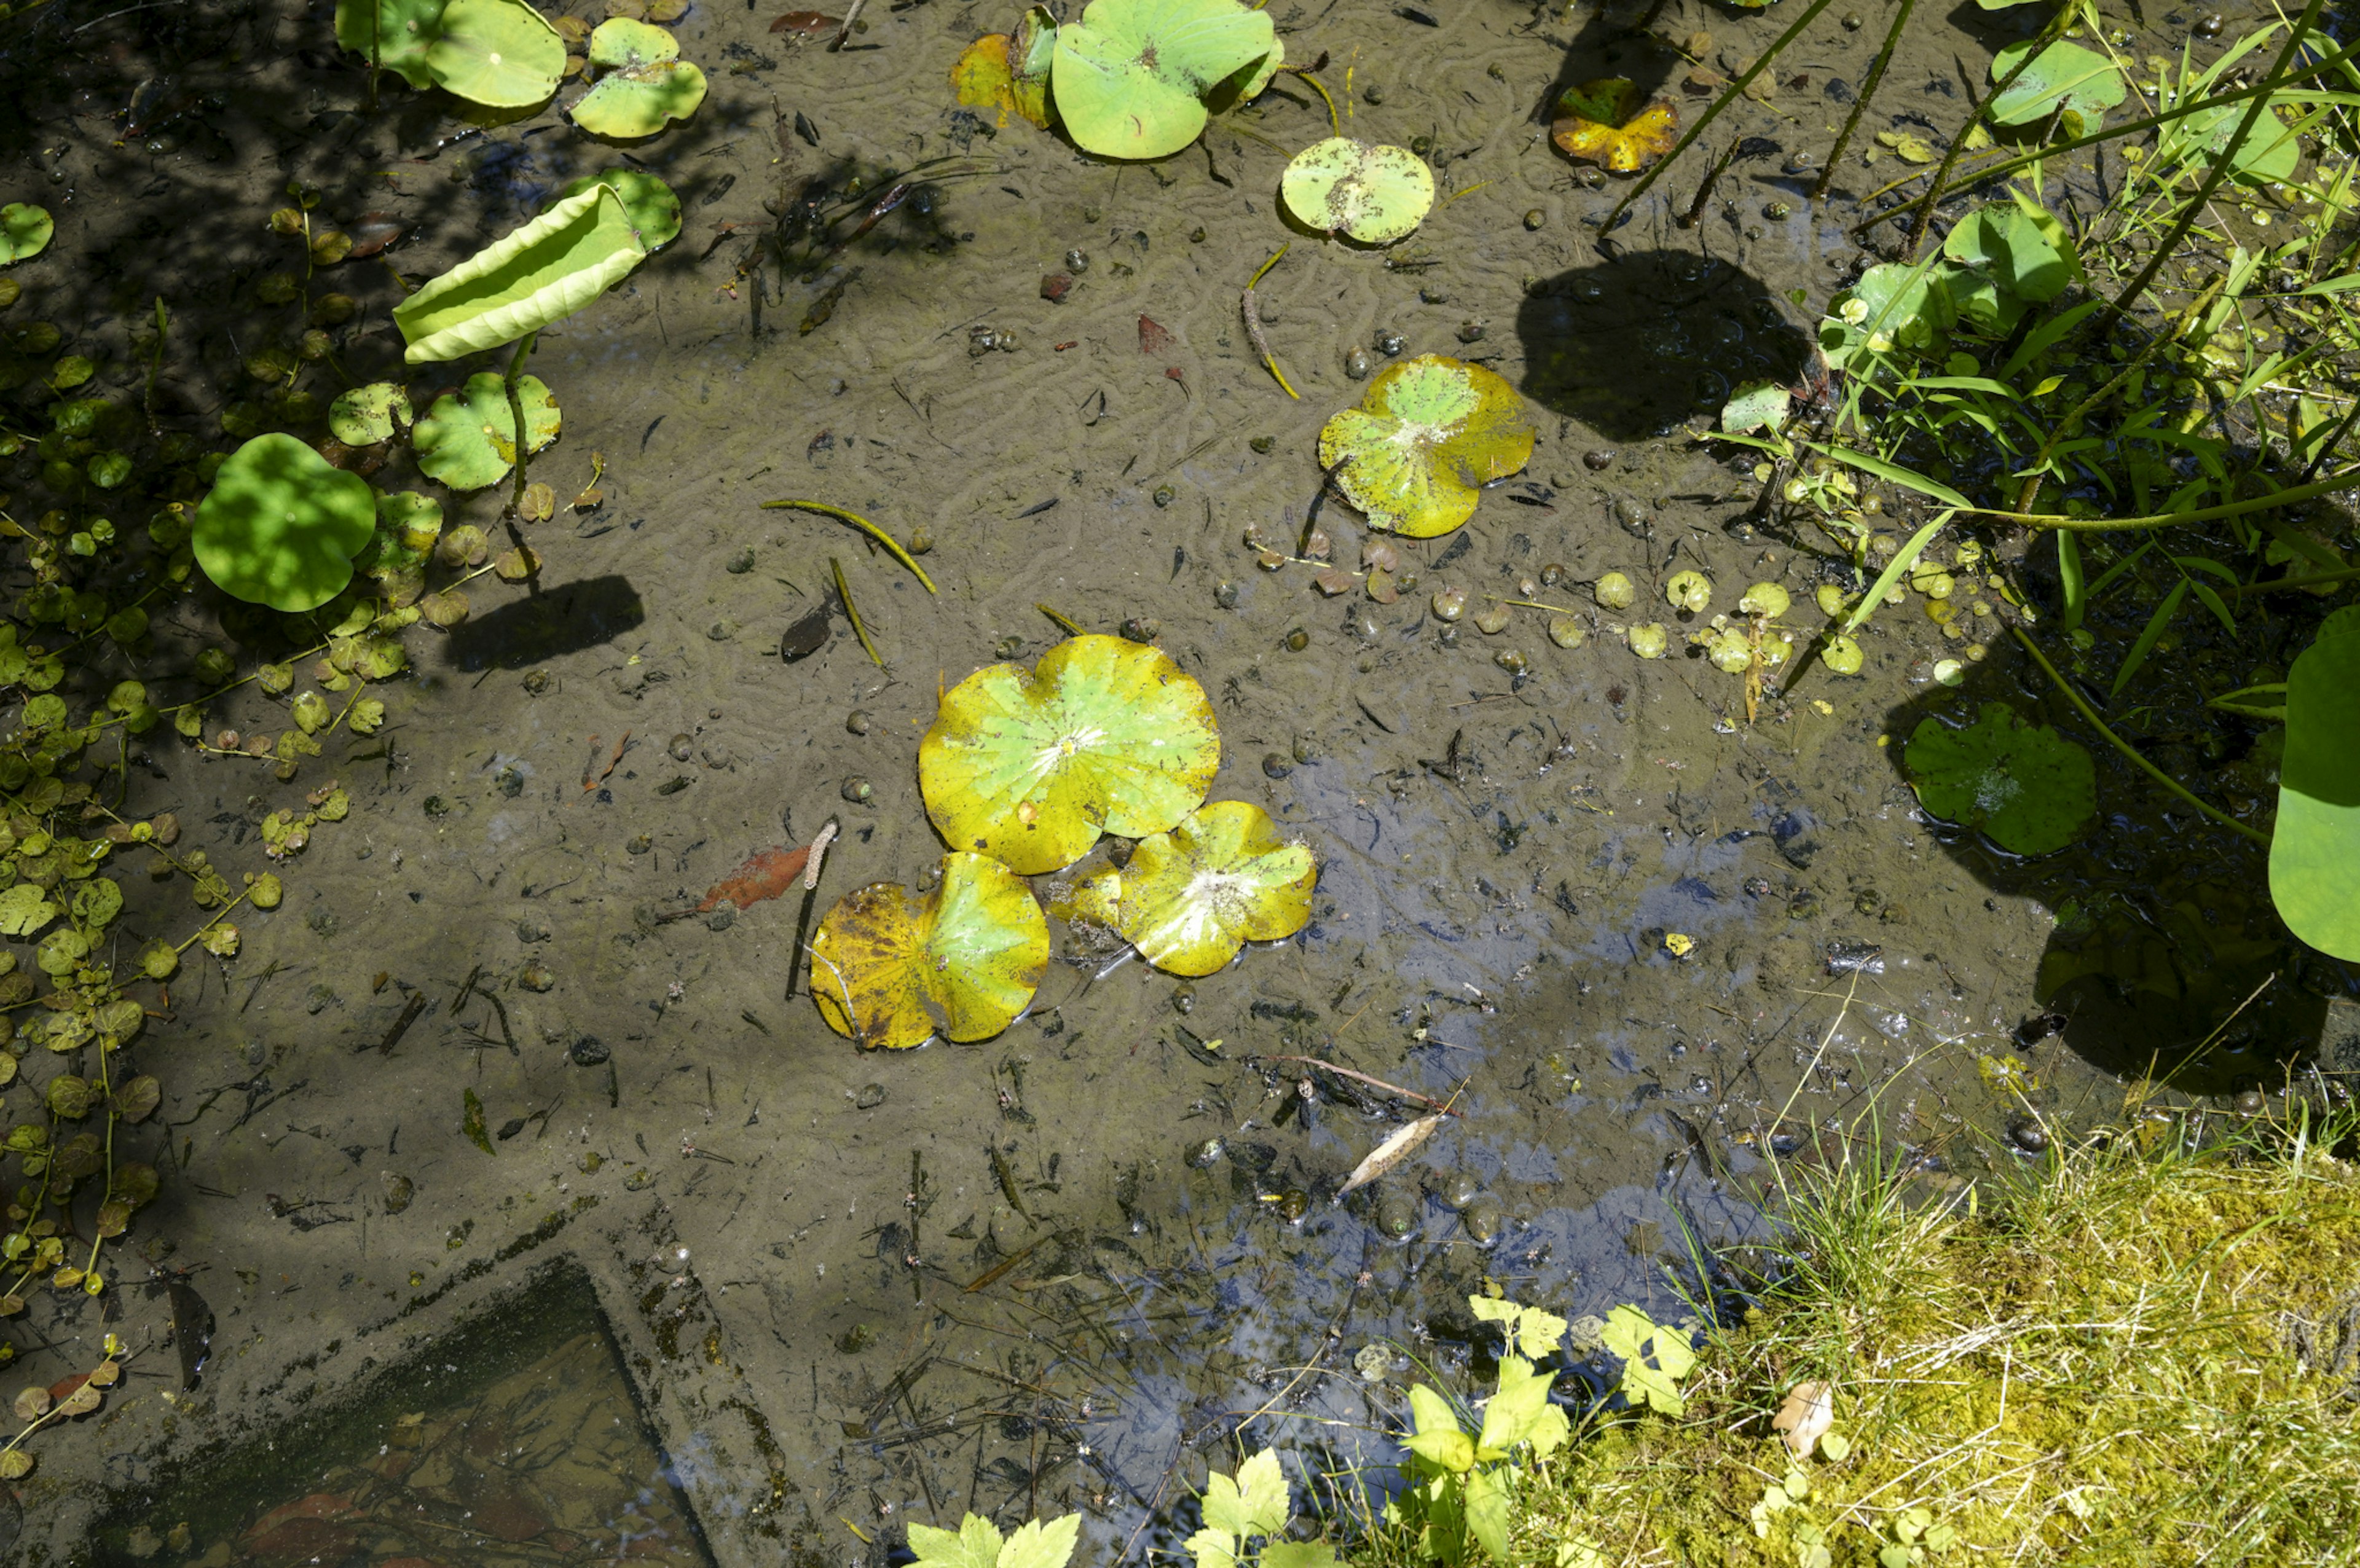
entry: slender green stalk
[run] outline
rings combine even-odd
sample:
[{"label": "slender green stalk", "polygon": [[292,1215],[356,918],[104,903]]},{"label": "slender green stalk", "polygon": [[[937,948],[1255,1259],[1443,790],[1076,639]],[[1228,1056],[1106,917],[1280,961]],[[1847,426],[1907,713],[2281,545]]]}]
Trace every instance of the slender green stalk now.
[{"label": "slender green stalk", "polygon": [[850,523],[877,541],[916,576],[931,595],[939,592],[912,555],[886,531],[857,514],[821,502],[790,498],[761,502],[761,509],[802,509],[833,517]]},{"label": "slender green stalk", "polygon": [[368,0],[370,6],[370,68],[366,101],[366,111],[373,115],[378,110],[381,65],[381,45],[382,8],[381,0]]},{"label": "slender green stalk", "polygon": [[845,575],[836,558],[830,557],[830,565],[839,599],[862,647],[879,668],[885,668],[885,662],[874,646],[853,602]]},{"label": "slender green stalk", "polygon": [[1809,194],[1814,201],[1823,199],[1857,126],[1880,85],[1899,38],[1914,9],[1916,0],[1903,0],[1881,48],[1863,84],[1819,177]]},{"label": "slender green stalk", "polygon": [[2157,767],[2108,727],[2081,693],[2062,677],[2029,636],[2019,627],[2010,627],[2014,636],[2083,717],[2113,746],[2173,794],[2220,824],[2267,848],[2271,836],[2226,814],[2199,798]]},{"label": "slender green stalk", "polygon": [[515,478],[508,516],[520,516],[525,494],[530,442],[520,397],[519,381],[523,365],[537,338],[537,331],[525,333],[519,341],[503,383],[507,400],[512,419]]},{"label": "slender green stalk", "polygon": [[2303,573],[2239,586],[2215,589],[2224,599],[2270,593],[2289,592],[2316,585],[2360,580],[2360,568],[2347,568],[2340,570]]},{"label": "slender green stalk", "polygon": [[1973,506],[1959,507],[1961,511],[2029,526],[2082,532],[2127,531],[2218,519],[2291,505],[2360,487],[2360,466],[2354,466],[2321,482],[2274,492],[2266,495],[2197,510],[2121,518],[2082,518],[2053,514],[2031,514]]},{"label": "slender green stalk", "polygon": [[1623,214],[1726,108],[1730,106],[1798,35],[1829,6],[1832,0],[1813,0],[1813,4],[1754,60],[1705,111],[1665,157],[1646,170],[1612,209],[1601,226],[1601,240],[1612,234]]},{"label": "slender green stalk", "polygon": [[1036,608],[1071,636],[1088,636],[1085,627],[1044,604],[1036,603]]}]

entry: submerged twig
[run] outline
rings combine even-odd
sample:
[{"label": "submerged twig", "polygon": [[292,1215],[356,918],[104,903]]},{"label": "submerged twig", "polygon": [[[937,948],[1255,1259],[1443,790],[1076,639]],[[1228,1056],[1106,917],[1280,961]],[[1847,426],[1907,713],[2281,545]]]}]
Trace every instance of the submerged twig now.
[{"label": "submerged twig", "polygon": [[1241,292],[1240,300],[1241,314],[1249,338],[1269,372],[1291,398],[1300,400],[1299,396],[1284,376],[1268,344],[1259,315],[1254,288],[1291,246],[1291,242],[1282,245],[1255,274]]},{"label": "submerged twig", "polygon": [[938,591],[929,576],[911,553],[886,531],[855,513],[820,502],[803,499],[787,498],[760,503],[761,509],[803,509],[836,517],[852,524],[879,543],[901,564],[912,572],[931,595]]},{"label": "submerged twig", "polygon": [[1036,608],[1071,636],[1089,636],[1085,627],[1043,603],[1036,603]]},{"label": "submerged twig", "polygon": [[830,557],[830,565],[839,599],[863,648],[880,669],[884,668],[885,662],[875,648],[850,596],[847,583],[837,558]]},{"label": "submerged twig", "polygon": [[1320,1059],[1296,1055],[1271,1055],[1257,1060],[1302,1063],[1317,1067],[1432,1107],[1439,1114],[1457,1116],[1459,1113],[1450,1109],[1448,1104],[1419,1093],[1408,1090],[1360,1072]]}]

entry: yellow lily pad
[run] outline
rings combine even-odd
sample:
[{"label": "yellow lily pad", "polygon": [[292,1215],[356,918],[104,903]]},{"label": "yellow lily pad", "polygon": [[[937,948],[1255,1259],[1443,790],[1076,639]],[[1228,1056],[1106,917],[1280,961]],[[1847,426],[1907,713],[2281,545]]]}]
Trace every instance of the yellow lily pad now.
[{"label": "yellow lily pad", "polygon": [[1044,6],[1028,8],[1012,34],[993,34],[978,38],[963,52],[951,70],[951,83],[957,102],[966,107],[994,112],[999,126],[1006,127],[1012,114],[1044,130],[1050,125],[1049,80],[1057,27]]},{"label": "yellow lily pad", "polygon": [[1551,134],[1555,145],[1578,160],[1590,162],[1613,173],[1634,173],[1659,160],[1677,144],[1679,121],[1677,106],[1663,99],[1649,101],[1637,84],[1626,78],[1593,79],[1566,92],[1557,103]]},{"label": "yellow lily pad", "polygon": [[1535,436],[1518,395],[1507,380],[1485,368],[1443,356],[1421,355],[1393,364],[1371,382],[1359,407],[1339,412],[1322,429],[1318,461],[1371,526],[1418,538],[1438,537],[1461,526],[1475,511],[1480,488],[1519,472],[1531,458]]},{"label": "yellow lily pad", "polygon": [[902,1049],[919,1046],[937,1033],[957,1043],[985,1040],[1001,1031],[1029,1006],[1048,963],[1047,924],[1028,884],[995,859],[957,851],[942,858],[940,882],[929,892],[916,896],[899,884],[877,883],[854,890],[828,911],[811,944],[810,992],[828,1026],[865,1049]]},{"label": "yellow lily pad", "polygon": [[1086,879],[1072,895],[1072,909],[1112,925],[1155,966],[1182,976],[1207,976],[1225,966],[1248,941],[1273,941],[1292,935],[1307,923],[1317,878],[1317,862],[1306,844],[1283,838],[1269,814],[1250,802],[1222,801],[1205,806],[1170,830],[1141,840],[1127,866]]},{"label": "yellow lily pad", "polygon": [[1281,195],[1289,212],[1306,226],[1370,245],[1392,244],[1413,233],[1434,202],[1435,184],[1431,169],[1415,154],[1400,147],[1370,145],[1338,136],[1319,142],[1295,157],[1282,177]]},{"label": "yellow lily pad", "polygon": [[948,692],[919,750],[920,783],[929,816],[953,849],[990,855],[1025,876],[1059,870],[1086,854],[1104,832],[1136,838],[1171,828],[1203,800],[1219,765],[1218,728],[1203,689],[1159,648],[1117,637],[1082,635],[1064,641],[1043,655],[1033,673],[1007,663],[976,671]]}]

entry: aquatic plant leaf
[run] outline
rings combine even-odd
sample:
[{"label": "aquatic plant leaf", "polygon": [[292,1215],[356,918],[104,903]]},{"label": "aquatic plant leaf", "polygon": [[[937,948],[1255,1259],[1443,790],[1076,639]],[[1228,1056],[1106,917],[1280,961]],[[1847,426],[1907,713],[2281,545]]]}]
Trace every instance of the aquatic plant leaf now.
[{"label": "aquatic plant leaf", "polygon": [[[476,490],[498,482],[513,466],[516,430],[502,377],[487,371],[471,376],[459,394],[440,397],[413,428],[411,441],[418,466],[428,476],[455,491]],[[525,416],[529,452],[538,452],[556,438],[561,427],[560,412],[552,393],[536,376],[525,376],[519,379],[519,396]]]},{"label": "aquatic plant leaf", "polygon": [[1625,1304],[1610,1312],[1601,1334],[1607,1349],[1625,1361],[1622,1391],[1632,1406],[1646,1405],[1662,1413],[1676,1416],[1685,1410],[1677,1382],[1693,1368],[1697,1357],[1687,1335],[1675,1328],[1655,1324],[1640,1307]]},{"label": "aquatic plant leaf", "polygon": [[1369,245],[1391,244],[1412,234],[1434,203],[1435,187],[1431,169],[1415,154],[1400,147],[1370,145],[1338,136],[1317,143],[1295,157],[1282,176],[1281,195],[1290,213],[1307,226]]},{"label": "aquatic plant leaf", "polygon": [[568,112],[574,124],[591,135],[617,139],[636,139],[654,135],[670,123],[689,118],[706,96],[706,80],[698,66],[678,59],[678,40],[666,29],[624,17],[612,17],[599,25],[589,39],[588,61],[606,72]]},{"label": "aquatic plant leaf", "polygon": [[[2103,111],[2120,103],[2127,93],[2126,84],[2113,64],[2103,57],[2072,43],[2051,42],[2005,92],[1995,95],[1989,107],[1990,118],[2002,125],[2019,125],[2045,117],[2061,106],[2081,115],[2086,131],[2097,129]],[[2030,40],[2001,49],[1989,67],[1994,83],[2005,79],[2034,44]]]},{"label": "aquatic plant leaf", "polygon": [[1504,1455],[1521,1443],[1530,1443],[1538,1455],[1546,1458],[1571,1434],[1568,1418],[1547,1397],[1555,1377],[1554,1371],[1537,1371],[1525,1356],[1510,1353],[1500,1358],[1497,1388],[1485,1407],[1483,1424],[1476,1443],[1480,1452]]},{"label": "aquatic plant leaf", "polygon": [[678,196],[666,182],[652,174],[628,168],[617,168],[574,180],[561,190],[561,198],[576,196],[595,183],[611,186],[620,197],[642,250],[650,254],[675,239],[682,229],[682,208]]},{"label": "aquatic plant leaf", "polygon": [[1924,809],[1938,818],[1981,830],[2004,849],[2025,856],[2049,853],[2075,840],[2095,810],[2094,769],[2087,750],[2049,726],[2027,724],[2005,703],[1985,703],[1975,724],[1957,728],[1932,715],[1919,722],[1907,742],[1904,761]]},{"label": "aquatic plant leaf", "polygon": [[1509,1500],[1505,1486],[1499,1476],[1489,1470],[1471,1472],[1466,1476],[1463,1503],[1464,1524],[1468,1534],[1481,1545],[1492,1562],[1505,1567],[1508,1562]]},{"label": "aquatic plant leaf", "polygon": [[995,1561],[995,1568],[1065,1568],[1077,1542],[1080,1517],[1076,1512],[1053,1520],[1032,1520],[1020,1527],[1003,1544]]},{"label": "aquatic plant leaf", "polygon": [[441,19],[448,0],[337,0],[334,25],[339,46],[367,60],[373,48],[371,17],[373,9],[376,19],[375,46],[381,67],[402,77],[413,88],[423,90],[434,84],[427,58],[430,46],[439,35]]},{"label": "aquatic plant leaf", "polygon": [[949,75],[955,101],[964,107],[994,113],[997,125],[1004,128],[1018,111],[1009,55],[1011,36],[998,33],[982,36],[969,44],[954,62]]},{"label": "aquatic plant leaf", "polygon": [[390,438],[399,427],[411,423],[412,412],[405,389],[396,383],[378,382],[347,389],[334,399],[329,412],[329,429],[335,439],[352,446],[366,446]]},{"label": "aquatic plant leaf", "polygon": [[1207,1528],[1239,1538],[1274,1534],[1284,1530],[1291,1509],[1288,1485],[1275,1450],[1265,1448],[1243,1462],[1234,1478],[1216,1472],[1209,1475],[1202,1499],[1202,1516]]},{"label": "aquatic plant leaf", "polygon": [[497,347],[565,318],[628,274],[645,256],[628,211],[614,187],[600,183],[557,202],[541,214],[427,284],[395,307],[392,314],[408,344],[405,360],[411,364],[445,360]]},{"label": "aquatic plant leaf", "polygon": [[995,1568],[1004,1542],[1000,1532],[988,1519],[970,1513],[965,1516],[960,1530],[955,1532],[912,1522],[907,1529],[907,1541],[920,1568]]},{"label": "aquatic plant leaf", "polygon": [[1568,1330],[1568,1319],[1540,1308],[1524,1305],[1509,1300],[1479,1295],[1469,1297],[1470,1309],[1478,1321],[1502,1323],[1511,1348],[1528,1359],[1537,1361],[1555,1351]]},{"label": "aquatic plant leaf", "polygon": [[0,893],[0,935],[15,938],[29,937],[38,931],[61,912],[60,907],[49,899],[42,889],[35,884],[20,882]]},{"label": "aquatic plant leaf", "polygon": [[1018,115],[1038,127],[1046,128],[1052,119],[1049,105],[1050,60],[1054,58],[1055,25],[1042,6],[1027,12],[1015,35],[989,34],[970,44],[952,67],[951,82],[957,103],[967,107],[993,112],[999,126],[1008,125],[1011,115]]},{"label": "aquatic plant leaf", "polygon": [[1835,368],[1860,375],[1874,370],[1877,355],[1891,354],[1897,347],[1924,348],[1931,343],[1934,334],[1956,325],[1957,314],[1950,292],[1936,285],[1939,267],[1886,262],[1871,267],[1832,302],[1831,314],[1820,323],[1819,341],[1823,354]]},{"label": "aquatic plant leaf", "polygon": [[1077,21],[1057,28],[1051,80],[1058,114],[1076,146],[1103,157],[1135,159],[1162,158],[1184,148],[1201,132],[1208,116],[1204,98],[1227,81],[1253,74],[1274,48],[1276,36],[1271,16],[1231,0],[1093,0]]},{"label": "aquatic plant leaf", "polygon": [[48,210],[30,203],[13,202],[0,207],[0,266],[13,265],[37,256],[47,247],[54,234],[54,222]]},{"label": "aquatic plant leaf", "polygon": [[1188,977],[1211,975],[1231,961],[1246,941],[1273,941],[1291,935],[1307,923],[1317,864],[1306,844],[1284,839],[1266,812],[1250,802],[1223,801],[1208,804],[1168,831],[1141,839],[1125,868],[1098,873],[1090,898],[1114,905],[1116,929],[1158,968]]},{"label": "aquatic plant leaf", "polygon": [[252,438],[223,463],[210,492],[198,508],[191,541],[196,560],[211,581],[235,597],[291,613],[313,609],[333,598],[353,577],[354,559],[376,536],[375,497],[366,481],[328,463],[318,452],[292,436],[275,432]]},{"label": "aquatic plant leaf", "polygon": [[1385,1175],[1430,1137],[1446,1120],[1441,1114],[1418,1118],[1396,1129],[1358,1163],[1336,1193],[1338,1203],[1347,1194]]},{"label": "aquatic plant leaf", "polygon": [[[2161,128],[2156,156],[2177,163],[2210,165],[2226,147],[2244,116],[2245,103],[2201,109]],[[2300,160],[2300,141],[2273,107],[2267,107],[2237,150],[2232,165],[2233,174],[2252,183],[2292,180]]]},{"label": "aquatic plant leaf", "polygon": [[1985,274],[2001,288],[2027,303],[2044,303],[2060,296],[2072,278],[2072,268],[2029,216],[2013,205],[1983,207],[1958,224],[1945,240],[1942,251],[1952,260]]},{"label": "aquatic plant leaf", "polygon": [[1551,132],[1554,144],[1575,159],[1591,163],[1612,173],[1634,174],[1660,159],[1677,144],[1679,124],[1677,108],[1667,100],[1648,100],[1644,91],[1631,79],[1611,78],[1589,81],[1562,93],[1557,105]]},{"label": "aquatic plant leaf", "polygon": [[915,1047],[938,1032],[955,1041],[980,1040],[1000,1032],[1030,1004],[1046,965],[1050,947],[1046,921],[1028,885],[1000,862],[978,854],[954,852],[942,858],[940,883],[922,896],[897,884],[878,883],[855,890],[828,911],[812,942],[811,994],[828,1026],[866,1049]]},{"label": "aquatic plant leaf", "polygon": [[1322,430],[1318,448],[1321,468],[1336,472],[1336,482],[1352,506],[1360,510],[1372,527],[1420,538],[1437,537],[1460,527],[1475,511],[1481,487],[1519,472],[1531,456],[1535,435],[1517,393],[1508,381],[1485,368],[1439,355],[1421,355],[1393,363],[1371,381],[1359,407],[1337,413]]},{"label": "aquatic plant leaf", "polygon": [[2278,913],[2297,937],[2322,952],[2346,961],[2360,957],[2360,881],[2353,868],[2360,864],[2360,607],[2344,607],[2327,616],[2312,643],[2290,666],[2287,686],[2285,747],[2279,772],[2278,805],[2269,859],[2270,890]]},{"label": "aquatic plant leaf", "polygon": [[1043,654],[1032,674],[1007,663],[978,670],[951,690],[920,746],[920,782],[928,814],[951,846],[992,855],[1026,876],[1060,869],[1085,855],[1104,832],[1137,838],[1170,828],[1202,802],[1218,766],[1219,746],[1215,716],[1202,688],[1159,648],[1109,636],[1071,637]]},{"label": "aquatic plant leaf", "polygon": [[540,105],[554,94],[565,67],[565,45],[553,26],[524,0],[450,0],[442,14],[436,37],[426,50],[426,64],[435,84],[469,102],[493,108],[523,108]]},{"label": "aquatic plant leaf", "polygon": [[1789,387],[1772,382],[1750,382],[1740,387],[1721,409],[1719,422],[1725,432],[1743,434],[1762,430],[1774,432],[1785,423],[1793,398]]},{"label": "aquatic plant leaf", "polygon": [[1015,108],[1037,127],[1046,129],[1055,116],[1050,95],[1058,23],[1045,5],[1034,5],[1026,9],[1009,38],[1007,62]]}]

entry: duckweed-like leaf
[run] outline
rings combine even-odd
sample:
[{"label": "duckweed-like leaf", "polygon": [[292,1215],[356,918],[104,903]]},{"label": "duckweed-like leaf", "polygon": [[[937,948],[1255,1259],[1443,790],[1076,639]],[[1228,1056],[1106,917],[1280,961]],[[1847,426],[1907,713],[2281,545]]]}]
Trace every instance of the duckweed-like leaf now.
[{"label": "duckweed-like leaf", "polygon": [[682,208],[678,196],[665,181],[651,174],[628,168],[617,168],[573,180],[560,191],[561,198],[575,197],[595,184],[610,185],[619,196],[642,250],[650,254],[675,239],[682,229]]},{"label": "duckweed-like leaf", "polygon": [[867,1049],[915,1047],[938,1032],[954,1041],[977,1041],[999,1033],[1029,1005],[1046,966],[1050,948],[1046,922],[1028,884],[1000,862],[981,855],[956,851],[943,857],[938,886],[920,896],[897,884],[871,884],[849,894],[825,917],[812,943],[811,993],[829,1027]]},{"label": "duckweed-like leaf", "polygon": [[1931,715],[1918,723],[1907,744],[1904,761],[1921,802],[1933,816],[1979,829],[2009,852],[2029,855],[2049,853],[2073,842],[2094,811],[2094,768],[2086,749],[2048,726],[2025,724],[2005,703],[1991,702],[1973,724],[1956,728]]},{"label": "duckweed-like leaf", "polygon": [[1267,812],[1249,802],[1223,801],[1207,804],[1169,831],[1142,839],[1125,868],[1105,870],[1087,881],[1076,906],[1113,910],[1112,924],[1155,966],[1183,976],[1211,975],[1235,957],[1245,941],[1273,941],[1291,935],[1307,923],[1318,871],[1308,846],[1283,837]]},{"label": "duckweed-like leaf", "polygon": [[378,382],[347,389],[334,399],[329,412],[329,429],[335,439],[351,446],[367,446],[391,438],[398,427],[410,424],[413,415],[405,389],[397,383]]},{"label": "duckweed-like leaf", "polygon": [[1202,802],[1218,767],[1219,745],[1213,712],[1202,688],[1159,648],[1108,636],[1069,637],[1043,655],[1033,673],[1006,663],[977,670],[948,692],[919,750],[920,783],[929,816],[953,848],[994,855],[1026,876],[1057,870],[1081,857],[1104,832],[1137,838],[1170,828]]},{"label": "duckweed-like leaf", "polygon": [[1678,109],[1666,100],[1648,100],[1640,86],[1626,78],[1593,79],[1566,92],[1558,100],[1552,126],[1552,142],[1569,156],[1614,173],[1635,173],[1660,159],[1677,143]]},{"label": "duckweed-like leaf", "polygon": [[1336,472],[1337,485],[1373,527],[1424,539],[1447,533],[1462,525],[1476,509],[1480,487],[1520,472],[1532,454],[1535,434],[1517,394],[1506,380],[1488,369],[1443,356],[1421,355],[1391,365],[1371,382],[1359,407],[1338,413],[1323,429],[1318,447],[1321,467]]},{"label": "duckweed-like leaf", "polygon": [[2360,959],[2360,607],[2345,607],[2326,618],[2311,646],[2296,659],[2288,674],[2285,739],[2278,811],[2269,859],[2270,894],[2280,915],[2296,936],[2333,958]]},{"label": "duckweed-like leaf", "polygon": [[427,55],[439,32],[447,0],[337,0],[334,23],[338,44],[366,60],[372,52],[372,8],[376,17],[375,47],[380,67],[401,76],[411,87],[423,90],[434,84]]},{"label": "duckweed-like leaf", "polygon": [[[502,376],[481,371],[469,377],[461,393],[440,397],[412,430],[412,445],[419,468],[430,477],[456,491],[477,490],[498,482],[513,467],[516,430]],[[524,375],[519,381],[519,401],[523,408],[530,452],[538,452],[556,439],[562,424],[554,397],[538,377]]]},{"label": "duckweed-like leaf", "polygon": [[302,441],[283,433],[268,433],[248,441],[221,464],[213,487],[198,508],[191,539],[193,554],[209,579],[235,597],[292,613],[312,609],[334,597],[352,580],[354,558],[374,539],[376,512],[371,488],[361,477],[335,468]]},{"label": "duckweed-like leaf", "polygon": [[13,265],[37,256],[48,246],[54,234],[54,222],[49,211],[35,204],[13,202],[0,207],[0,266]]},{"label": "duckweed-like leaf", "polygon": [[1052,82],[1058,114],[1077,147],[1103,157],[1141,159],[1164,157],[1187,146],[1202,130],[1208,117],[1204,97],[1232,78],[1245,87],[1277,45],[1271,16],[1232,0],[1093,0],[1078,19],[1056,29]]},{"label": "duckweed-like leaf", "polygon": [[527,108],[544,103],[555,92],[566,66],[563,38],[541,14],[524,0],[450,0],[442,11],[437,35],[426,50],[426,65],[435,83],[468,102],[493,108]]},{"label": "duckweed-like leaf", "polygon": [[[2061,106],[2081,115],[2086,129],[2095,130],[2103,111],[2121,103],[2128,91],[2125,81],[2109,60],[2072,43],[2050,43],[2005,92],[1997,94],[1990,103],[1989,116],[1998,124],[2019,125],[2045,117]],[[1994,83],[2005,80],[2033,45],[2029,40],[2000,50],[1989,68]]]},{"label": "duckweed-like leaf", "polygon": [[1793,396],[1786,387],[1772,382],[1754,382],[1741,385],[1721,411],[1721,426],[1725,431],[1743,434],[1765,430],[1774,433],[1785,424]]},{"label": "duckweed-like leaf", "polygon": [[655,135],[669,123],[690,117],[706,96],[706,81],[699,67],[679,59],[678,40],[666,29],[625,17],[613,17],[601,23],[589,38],[588,64],[606,72],[569,113],[574,123],[591,135],[617,139],[635,139]]},{"label": "duckweed-like leaf", "polygon": [[408,364],[446,360],[499,346],[564,318],[628,274],[646,256],[623,200],[613,187],[601,182],[561,201],[536,218],[418,289],[393,309],[393,316],[406,341]]},{"label": "duckweed-like leaf", "polygon": [[1431,169],[1415,154],[1400,147],[1370,145],[1338,136],[1319,142],[1295,157],[1282,177],[1281,194],[1290,213],[1307,226],[1371,245],[1391,244],[1413,233],[1433,204],[1435,187]]}]

